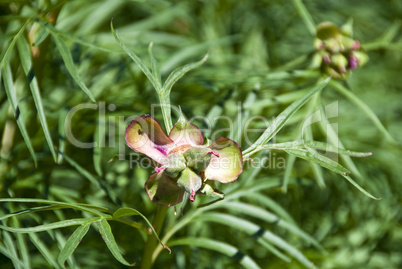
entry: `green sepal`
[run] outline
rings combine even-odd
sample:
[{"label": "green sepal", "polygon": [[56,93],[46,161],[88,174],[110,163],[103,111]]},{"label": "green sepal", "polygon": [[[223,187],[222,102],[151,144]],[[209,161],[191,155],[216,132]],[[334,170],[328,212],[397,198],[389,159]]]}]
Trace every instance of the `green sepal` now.
[{"label": "green sepal", "polygon": [[207,180],[203,185],[199,192],[204,195],[215,197],[222,199],[224,199],[225,195],[225,194],[218,190],[215,185],[214,181]]},{"label": "green sepal", "polygon": [[180,154],[172,153],[167,156],[167,161],[164,166],[166,167],[164,171],[169,177],[175,178],[179,176],[179,173],[183,171],[186,167],[186,162],[184,157]]},{"label": "green sepal", "polygon": [[187,167],[192,168],[194,171],[199,172],[204,171],[208,166],[211,160],[211,149],[207,148],[190,148],[183,154],[187,164]]},{"label": "green sepal", "polygon": [[177,181],[177,185],[181,188],[185,190],[189,193],[191,194],[196,192],[201,188],[202,184],[202,180],[200,176],[191,169],[187,168],[182,171]]}]

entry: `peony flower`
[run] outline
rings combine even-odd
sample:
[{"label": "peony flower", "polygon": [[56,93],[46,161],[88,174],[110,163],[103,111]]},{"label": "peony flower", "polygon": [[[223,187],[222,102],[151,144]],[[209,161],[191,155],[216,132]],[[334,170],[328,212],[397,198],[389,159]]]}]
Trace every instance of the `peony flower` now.
[{"label": "peony flower", "polygon": [[242,153],[237,143],[225,137],[219,137],[211,145],[204,145],[204,138],[198,127],[187,121],[181,116],[168,135],[164,133],[159,122],[149,115],[144,115],[134,119],[127,127],[125,137],[128,146],[135,151],[146,155],[158,164],[154,172],[145,183],[145,189],[151,201],[158,205],[173,206],[182,202],[185,192],[189,193],[189,199],[193,202],[196,195],[207,195],[224,197],[216,188],[214,182],[229,183],[234,182],[242,172]]}]

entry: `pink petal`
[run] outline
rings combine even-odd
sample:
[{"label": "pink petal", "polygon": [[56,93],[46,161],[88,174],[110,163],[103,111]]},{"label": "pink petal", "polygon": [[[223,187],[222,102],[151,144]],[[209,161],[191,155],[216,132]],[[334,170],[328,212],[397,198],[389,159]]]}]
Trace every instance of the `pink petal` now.
[{"label": "pink petal", "polygon": [[243,162],[242,153],[237,143],[230,139],[223,137],[218,137],[209,147],[217,154],[211,154],[211,160],[208,166],[205,171],[205,178],[211,180],[216,180],[222,183],[230,183],[235,181],[242,172]]},{"label": "pink petal", "polygon": [[160,124],[157,120],[150,116],[145,115],[136,118],[128,125],[125,136],[127,144],[130,148],[137,152],[142,153],[146,155],[159,163],[163,163],[170,149],[174,147],[174,143],[163,131]]},{"label": "pink petal", "polygon": [[179,203],[183,200],[183,196],[185,191],[179,187],[178,187],[176,179],[168,177],[163,171],[156,173],[152,174],[146,182],[145,185],[145,191],[147,192],[148,196],[152,202],[158,205],[167,206],[173,206]]},{"label": "pink petal", "polygon": [[204,138],[201,132],[197,126],[191,123],[184,119],[185,118],[181,115],[178,121],[174,126],[170,132],[169,137],[169,138],[173,140],[177,147],[178,146],[185,145],[189,145],[193,146],[202,145],[204,141]]}]

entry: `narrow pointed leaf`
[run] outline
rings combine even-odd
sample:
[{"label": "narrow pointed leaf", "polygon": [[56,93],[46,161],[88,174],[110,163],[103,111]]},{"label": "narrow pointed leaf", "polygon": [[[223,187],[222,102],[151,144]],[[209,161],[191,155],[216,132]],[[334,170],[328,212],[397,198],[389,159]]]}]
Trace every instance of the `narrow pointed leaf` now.
[{"label": "narrow pointed leaf", "polygon": [[66,109],[62,109],[59,113],[58,127],[59,145],[58,152],[58,156],[57,163],[60,164],[63,162],[63,154],[65,154],[66,141],[65,122],[67,114],[68,113]]},{"label": "narrow pointed leaf", "polygon": [[203,59],[197,62],[185,65],[174,70],[168,77],[165,82],[163,86],[163,92],[168,95],[169,95],[172,87],[176,82],[188,72],[200,66],[207,60],[208,56],[208,53]]},{"label": "narrow pointed leaf", "polygon": [[106,217],[110,217],[111,216],[100,211],[108,211],[108,209],[107,208],[90,205],[80,204],[65,203],[63,202],[53,201],[42,199],[19,198],[2,198],[4,199],[0,199],[0,203],[3,202],[13,202],[34,203],[48,204],[52,205],[59,206],[66,208],[70,208],[75,209],[94,214],[95,215]]},{"label": "narrow pointed leaf", "polygon": [[101,235],[108,248],[114,257],[121,263],[127,266],[134,266],[134,262],[133,264],[128,263],[123,257],[116,242],[113,234],[111,228],[106,219],[103,218],[97,222],[98,228]]},{"label": "narrow pointed leaf", "polygon": [[47,231],[52,229],[56,229],[64,227],[74,226],[79,225],[83,225],[94,222],[100,219],[98,218],[100,217],[93,217],[89,218],[82,218],[65,220],[52,223],[48,224],[39,225],[34,227],[24,228],[16,228],[0,225],[0,228],[7,231],[21,233],[27,233],[36,232]]},{"label": "narrow pointed leaf", "polygon": [[296,259],[304,265],[309,268],[313,268],[313,265],[301,252],[281,238],[275,235],[271,232],[262,228],[262,227],[242,218],[232,216],[227,214],[221,213],[204,213],[197,216],[198,220],[215,222],[235,228],[254,236],[257,234],[261,234],[259,237],[282,249],[287,252]]},{"label": "narrow pointed leaf", "polygon": [[369,193],[365,190],[358,184],[349,176],[345,175],[341,175],[346,179],[361,192],[370,198],[375,200],[379,200],[382,198],[377,198],[373,196],[373,195]]},{"label": "narrow pointed leaf", "polygon": [[270,149],[277,149],[281,150],[292,149],[296,149],[311,148],[333,153],[346,155],[354,157],[364,157],[371,156],[373,152],[357,152],[344,149],[333,146],[333,145],[322,142],[316,141],[295,141],[291,142],[288,142],[276,144],[269,144],[261,148]]},{"label": "narrow pointed leaf", "polygon": [[100,189],[105,192],[105,193],[110,199],[116,203],[118,203],[118,198],[101,179],[93,175],[83,167],[80,165],[78,163],[68,156],[64,154],[63,156],[65,160],[79,172],[93,184],[97,186]]},{"label": "narrow pointed leaf", "polygon": [[282,190],[285,194],[287,191],[288,183],[290,180],[291,175],[296,158],[294,155],[291,155],[289,154],[286,159],[286,165],[283,182],[282,189]]},{"label": "narrow pointed leaf", "polygon": [[[40,122],[48,145],[55,162],[56,162],[57,158],[53,143],[47,122],[46,117],[43,106],[38,83],[37,79],[35,75],[33,77],[30,81],[28,81],[36,108],[37,109]],[[27,77],[30,76],[30,73],[34,74],[33,72],[33,68],[31,54],[29,45],[27,41],[23,35],[17,41],[17,46],[19,51],[21,63],[25,74]]]},{"label": "narrow pointed leaf", "polygon": [[32,208],[27,209],[18,211],[19,212],[15,212],[1,216],[0,219],[1,220],[25,214],[37,212],[49,210],[53,210],[63,208],[62,206],[51,205],[49,206],[44,206]]},{"label": "narrow pointed leaf", "polygon": [[81,226],[77,228],[69,238],[65,244],[58,257],[58,263],[63,266],[64,266],[65,261],[72,255],[76,248],[79,244],[88,231],[90,227],[90,224],[86,224]]},{"label": "narrow pointed leaf", "polygon": [[55,269],[61,268],[58,264],[54,256],[43,241],[34,233],[29,233],[29,236],[31,241],[40,252],[45,259],[50,264],[51,268],[57,268]]},{"label": "narrow pointed leaf", "polygon": [[10,252],[10,254],[15,258],[11,259],[15,268],[16,269],[20,269],[21,267],[19,262],[16,261],[20,261],[19,260],[14,241],[11,236],[8,232],[3,232],[2,235],[3,236],[2,239],[5,245]]},{"label": "narrow pointed leaf", "polygon": [[14,266],[17,264],[22,267],[25,268],[31,268],[29,267],[24,265],[19,259],[19,258],[14,255],[13,254],[8,247],[6,247],[1,244],[0,245],[0,253],[11,260]]},{"label": "narrow pointed leaf", "polygon": [[113,213],[113,217],[114,219],[118,219],[122,217],[129,216],[138,215],[142,217],[150,228],[154,234],[161,245],[165,248],[171,252],[171,250],[161,242],[161,241],[153,226],[149,221],[142,213],[135,209],[131,208],[121,208],[119,209]]},{"label": "narrow pointed leaf", "polygon": [[[335,131],[327,118],[324,113],[325,109],[322,105],[320,109],[321,115],[321,121],[318,122],[320,128],[323,132],[327,134],[327,139],[331,144],[335,145],[339,148],[344,148],[344,146],[342,142],[338,136],[338,133]],[[350,156],[346,155],[340,155],[340,157],[347,168],[357,177],[361,177],[360,173],[357,168]]]},{"label": "narrow pointed leaf", "polygon": [[226,255],[235,259],[240,259],[236,262],[238,262],[246,268],[251,268],[256,269],[260,268],[255,261],[248,256],[243,253],[238,249],[224,242],[207,238],[202,238],[198,237],[194,238],[189,237],[183,238],[172,241],[169,243],[173,246],[180,245],[196,246],[216,251]]},{"label": "narrow pointed leaf", "polygon": [[15,36],[14,35],[12,40],[5,51],[1,53],[2,56],[0,65],[1,65],[2,68],[9,64],[9,60],[11,56],[11,54],[14,48],[17,41],[24,32],[25,29],[28,24],[29,24],[30,20],[28,20],[24,25],[23,24]]},{"label": "narrow pointed leaf", "polygon": [[98,122],[94,135],[94,141],[96,144],[93,151],[93,161],[95,170],[97,174],[101,177],[103,173],[102,172],[101,163],[102,165],[102,152],[103,152],[102,148],[103,148],[105,144],[104,139],[106,134],[105,121],[106,123],[104,116],[103,117],[99,117]]},{"label": "narrow pointed leaf", "polygon": [[87,87],[84,82],[80,76],[78,72],[78,70],[74,63],[71,53],[63,39],[56,34],[52,33],[53,40],[54,40],[58,50],[64,62],[69,73],[85,94],[87,94],[91,101],[95,102],[95,99],[93,95]]},{"label": "narrow pointed leaf", "polygon": [[386,129],[377,116],[372,110],[369,106],[360,99],[351,91],[346,88],[339,82],[332,81],[331,85],[347,98],[363,111],[381,133],[385,136],[387,140],[395,144],[397,143],[393,137],[391,135]]},{"label": "narrow pointed leaf", "polygon": [[152,69],[152,73],[156,83],[157,87],[157,92],[159,92],[162,87],[161,75],[160,72],[159,65],[158,61],[154,58],[152,50],[153,46],[153,42],[151,42],[148,49],[150,58],[151,59]]},{"label": "narrow pointed leaf", "polygon": [[117,32],[117,30],[115,30],[113,25],[113,21],[112,20],[110,25],[113,35],[116,40],[120,46],[129,56],[139,67],[142,71],[147,77],[157,92],[159,92],[160,88],[158,88],[158,84],[157,81],[151,72],[145,65],[137,55],[129,49],[128,49],[120,38]]},{"label": "narrow pointed leaf", "polygon": [[295,225],[284,220],[280,218],[276,215],[262,208],[252,205],[240,202],[223,202],[216,206],[218,207],[224,207],[230,210],[239,212],[246,215],[256,218],[268,223],[273,223],[278,226],[287,230],[299,236],[308,242],[314,245],[317,249],[323,250],[323,248],[314,238],[303,231]]},{"label": "narrow pointed leaf", "polygon": [[301,158],[320,165],[330,170],[342,175],[346,175],[350,174],[350,171],[345,168],[338,163],[324,156],[319,154],[312,150],[298,149],[287,149],[286,152],[299,158]]},{"label": "narrow pointed leaf", "polygon": [[[17,124],[20,130],[21,134],[30,153],[34,162],[35,166],[37,166],[37,160],[32,144],[25,126],[21,112],[18,106],[18,103],[11,71],[9,64],[7,64],[4,68],[1,64],[0,77],[0,83],[3,74],[4,76],[4,88],[12,110],[16,118]],[[19,116],[17,112],[17,111],[19,111]]]},{"label": "narrow pointed leaf", "polygon": [[299,99],[294,102],[289,106],[272,121],[270,125],[258,139],[255,143],[243,152],[244,155],[253,151],[259,146],[265,145],[268,142],[278,133],[294,113],[298,110],[316,93],[323,89],[328,83],[330,78],[329,78],[314,87]]},{"label": "narrow pointed leaf", "polygon": [[[26,237],[22,234],[17,233],[16,236],[17,240],[18,248],[22,262],[23,262],[26,268],[30,268],[30,255],[28,246],[26,241]],[[15,217],[11,222],[13,226],[17,227],[21,226],[19,222]]]}]

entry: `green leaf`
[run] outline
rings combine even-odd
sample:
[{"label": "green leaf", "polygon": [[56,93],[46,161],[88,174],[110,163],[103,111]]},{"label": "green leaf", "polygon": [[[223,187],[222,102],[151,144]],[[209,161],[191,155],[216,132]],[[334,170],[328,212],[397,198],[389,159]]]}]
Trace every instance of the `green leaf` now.
[{"label": "green leaf", "polygon": [[11,255],[14,257],[11,259],[15,268],[15,269],[19,269],[21,268],[20,263],[16,249],[16,247],[14,241],[11,236],[8,232],[4,232],[2,233],[3,237],[3,241],[6,247],[9,251],[10,255]]},{"label": "green leaf", "polygon": [[60,164],[62,163],[63,159],[63,154],[65,154],[66,141],[65,124],[66,117],[68,113],[69,112],[65,109],[61,109],[59,112],[58,129],[59,140],[58,157],[57,163]]},{"label": "green leaf", "polygon": [[[36,37],[32,45],[33,46],[39,46],[48,36],[49,35],[49,31],[47,31],[47,28],[42,24],[38,23],[34,23],[34,24],[31,31],[38,31],[35,33],[35,37]],[[39,31],[38,29],[39,27]]]},{"label": "green leaf", "polygon": [[170,245],[174,246],[179,245],[184,245],[195,246],[204,248],[216,251],[238,260],[238,262],[246,268],[260,268],[255,261],[248,256],[243,253],[238,249],[224,242],[207,238],[193,237],[186,237],[188,238],[183,238],[171,241],[170,240]]},{"label": "green leaf", "polygon": [[197,216],[197,221],[210,221],[220,223],[245,232],[250,235],[256,236],[257,235],[263,239],[277,246],[287,252],[296,259],[304,265],[309,268],[313,268],[313,265],[301,252],[281,238],[257,225],[247,220],[237,217],[222,213],[217,213],[204,213]]},{"label": "green leaf", "polygon": [[37,212],[49,210],[64,208],[61,206],[49,205],[51,206],[44,206],[32,208],[27,209],[16,212],[15,212],[1,216],[0,219],[1,220],[25,214]]},{"label": "green leaf", "polygon": [[97,177],[93,175],[75,161],[67,155],[63,154],[64,159],[79,172],[93,184],[103,191],[104,191],[107,196],[114,202],[117,203],[118,199],[114,192],[112,192],[109,188],[102,180]]},{"label": "green leaf", "polygon": [[267,223],[273,223],[278,226],[287,230],[299,236],[319,249],[323,250],[322,246],[311,236],[306,233],[299,228],[297,226],[282,219],[268,211],[262,208],[252,205],[240,202],[222,202],[217,205],[217,207],[223,207],[233,211],[239,212],[246,215],[259,219]]},{"label": "green leaf", "polygon": [[77,228],[69,238],[60,253],[58,257],[58,263],[63,266],[64,266],[65,261],[71,256],[74,251],[88,231],[90,227],[90,224],[86,224],[81,226]]},{"label": "green leaf", "polygon": [[126,261],[123,257],[116,242],[113,234],[111,228],[106,219],[102,218],[101,220],[97,221],[98,228],[101,235],[108,248],[114,257],[121,263],[128,266],[134,266],[135,264],[136,263],[131,264]]},{"label": "green leaf", "polygon": [[313,150],[305,149],[287,149],[286,152],[299,158],[301,158],[320,165],[330,170],[342,175],[346,175],[350,174],[350,171],[345,168],[338,163],[324,156],[319,154]]},{"label": "green leaf", "polygon": [[372,195],[365,190],[350,177],[346,175],[341,175],[346,179],[361,192],[370,198],[374,199],[375,200],[379,200],[382,198],[377,198]]},{"label": "green leaf", "polygon": [[352,102],[364,112],[373,123],[376,127],[385,137],[388,141],[392,143],[397,144],[395,140],[391,135],[386,129],[378,118],[376,114],[372,111],[370,107],[360,99],[351,91],[345,87],[338,81],[333,81],[332,80],[331,85]]},{"label": "green leaf", "polygon": [[324,167],[341,175],[345,178],[354,186],[360,191],[367,196],[373,199],[378,200],[380,198],[376,198],[361,187],[351,178],[348,175],[350,172],[345,168],[336,162],[328,158],[321,155],[310,149],[305,150],[301,149],[300,150],[292,149],[287,149],[286,152],[295,156],[309,161],[314,162]]},{"label": "green leaf", "polygon": [[14,35],[12,40],[8,46],[6,50],[4,50],[1,54],[2,56],[0,64],[2,68],[6,66],[9,62],[11,55],[12,52],[17,41],[24,32],[26,27],[30,22],[30,20],[27,20],[21,27],[17,33],[17,34]]},{"label": "green leaf", "polygon": [[100,212],[101,211],[108,211],[108,209],[107,208],[90,205],[80,204],[65,203],[63,202],[53,201],[41,199],[19,198],[2,198],[4,199],[0,199],[0,203],[3,202],[16,202],[33,203],[37,203],[48,204],[57,206],[61,206],[65,208],[68,208],[80,210],[85,212],[92,213],[92,214],[104,217],[110,217],[110,215]]},{"label": "green leaf", "polygon": [[[335,145],[339,148],[344,148],[343,144],[338,136],[338,132],[335,131],[327,118],[325,114],[325,109],[321,104],[320,110],[319,110],[321,114],[321,121],[318,122],[319,126],[323,133],[327,134],[327,141]],[[340,155],[341,158],[346,167],[357,177],[361,177],[360,173],[354,163],[350,156],[344,155]]]},{"label": "green leaf", "polygon": [[142,71],[148,78],[151,83],[157,92],[159,93],[161,89],[158,87],[158,83],[157,81],[151,72],[145,65],[141,60],[135,53],[128,49],[120,38],[117,32],[118,31],[114,29],[113,23],[113,19],[110,24],[113,35],[116,40],[120,46],[129,56],[139,67]]},{"label": "green leaf", "polygon": [[197,62],[185,65],[174,70],[168,77],[165,82],[163,86],[163,92],[166,94],[170,94],[171,90],[171,89],[176,82],[188,72],[202,65],[208,58],[208,52],[204,57],[204,58]]},{"label": "green leaf", "polygon": [[31,241],[36,247],[40,252],[49,264],[50,264],[51,268],[61,268],[54,257],[53,253],[49,250],[44,242],[34,233],[29,233],[29,236]]},{"label": "green leaf", "polygon": [[52,36],[54,40],[58,50],[65,64],[68,71],[75,81],[80,87],[88,96],[91,100],[91,101],[96,102],[96,101],[93,95],[90,91],[86,86],[83,80],[82,80],[74,63],[73,60],[71,53],[63,39],[56,34],[52,32]]},{"label": "green leaf", "polygon": [[93,161],[95,170],[97,174],[101,177],[103,173],[102,172],[102,166],[101,168],[102,160],[102,152],[103,152],[102,148],[103,148],[105,144],[104,137],[105,139],[106,130],[105,125],[106,121],[104,116],[99,116],[98,120],[94,134],[94,141],[96,145],[93,150]]},{"label": "green leaf", "polygon": [[162,88],[161,74],[160,73],[159,65],[158,61],[154,58],[152,50],[153,46],[153,42],[151,42],[148,48],[149,54],[151,60],[153,77],[155,78],[155,81],[159,90],[160,89]]},{"label": "green leaf", "polygon": [[297,149],[312,148],[328,152],[332,152],[333,153],[346,155],[354,157],[367,157],[372,155],[372,152],[357,152],[335,147],[333,145],[322,142],[316,141],[292,141],[294,142],[290,142],[275,144],[269,144],[263,147],[263,148],[270,149],[277,149],[281,150],[292,149]]},{"label": "green leaf", "polygon": [[[57,158],[53,143],[47,122],[46,117],[43,106],[38,83],[37,79],[34,74],[31,81],[28,81],[36,108],[38,112],[39,119],[47,142],[55,162],[56,162]],[[25,74],[28,77],[32,71],[32,75],[33,73],[33,68],[30,48],[28,43],[24,36],[21,36],[17,41],[17,46],[19,51],[21,63]]]},{"label": "green leaf", "polygon": [[286,164],[284,176],[282,190],[285,194],[287,191],[288,183],[290,179],[291,175],[294,165],[296,158],[296,157],[292,155],[288,155],[286,159]]},{"label": "green leaf", "polygon": [[113,219],[117,219],[116,220],[120,218],[129,216],[138,215],[142,217],[150,228],[154,234],[161,245],[163,247],[169,251],[170,252],[171,252],[170,248],[164,245],[160,239],[158,235],[153,226],[145,216],[137,210],[132,208],[130,208],[124,207],[126,208],[121,208],[114,212],[113,215]]},{"label": "green leaf", "polygon": [[0,244],[0,253],[7,257],[8,258],[13,262],[13,265],[15,265],[17,264],[22,267],[27,268],[31,268],[29,267],[24,265],[16,256],[11,253],[9,248],[4,246]]},{"label": "green leaf", "polygon": [[256,142],[243,152],[244,156],[242,157],[246,158],[252,154],[253,154],[256,149],[260,146],[264,145],[272,139],[282,128],[285,124],[295,112],[301,108],[313,95],[323,89],[328,83],[330,78],[327,79],[316,86],[309,91],[299,99],[294,102],[289,106],[272,121],[270,125],[258,139]]},{"label": "green leaf", "polygon": [[293,4],[301,17],[306,27],[312,36],[315,36],[316,34],[316,27],[313,19],[310,13],[309,13],[302,0],[292,0]]},{"label": "green leaf", "polygon": [[[26,241],[26,237],[22,234],[17,233],[16,235],[19,253],[23,263],[24,263],[25,267],[30,268],[30,256],[28,246]],[[11,222],[13,226],[19,227],[20,225],[18,219],[14,218]]]},{"label": "green leaf", "polygon": [[94,222],[99,220],[99,217],[93,217],[89,218],[82,218],[65,220],[52,223],[48,224],[39,225],[34,227],[24,228],[16,228],[0,225],[0,228],[7,231],[21,233],[27,233],[36,232],[47,231],[53,229],[78,225],[83,225]]},{"label": "green leaf", "polygon": [[37,165],[37,159],[30,139],[24,123],[23,118],[21,114],[18,115],[17,111],[21,112],[19,108],[15,89],[11,70],[9,64],[7,64],[4,67],[2,63],[0,71],[0,81],[1,83],[2,74],[4,74],[4,86],[6,94],[12,110],[16,118],[17,124],[21,132],[21,134],[30,153],[34,162],[35,168]]}]

